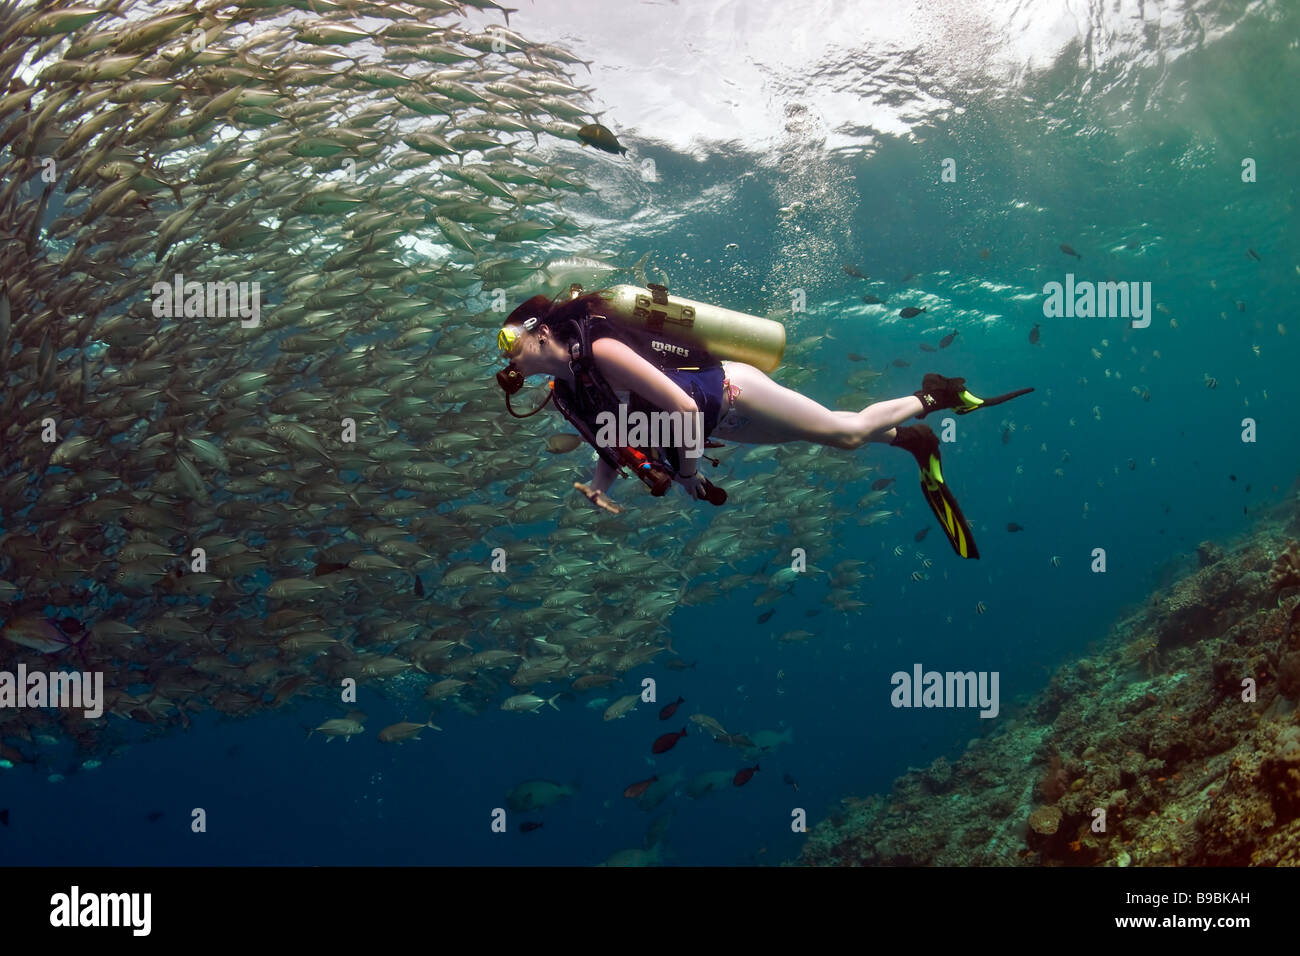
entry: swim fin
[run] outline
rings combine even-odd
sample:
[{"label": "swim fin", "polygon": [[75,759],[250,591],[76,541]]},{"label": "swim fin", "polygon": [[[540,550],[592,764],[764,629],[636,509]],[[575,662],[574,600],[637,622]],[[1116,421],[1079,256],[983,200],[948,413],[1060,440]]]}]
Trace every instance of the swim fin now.
[{"label": "swim fin", "polygon": [[957,414],[968,414],[978,409],[997,405],[1033,391],[1033,387],[1020,389],[987,399],[981,399],[965,388],[965,378],[949,378],[933,373],[924,375],[922,389],[912,394],[922,402],[922,411],[918,417],[923,418],[931,412],[951,409]]},{"label": "swim fin", "polygon": [[943,479],[938,438],[927,425],[899,426],[892,444],[912,453],[920,466],[920,481],[922,493],[958,557],[978,559],[979,554],[970,529],[955,498]]}]

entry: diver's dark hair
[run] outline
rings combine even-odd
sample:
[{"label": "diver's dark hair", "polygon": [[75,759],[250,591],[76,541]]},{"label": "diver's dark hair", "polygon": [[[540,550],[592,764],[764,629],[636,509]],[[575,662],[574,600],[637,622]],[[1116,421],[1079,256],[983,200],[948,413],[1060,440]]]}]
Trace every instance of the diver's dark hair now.
[{"label": "diver's dark hair", "polygon": [[549,327],[558,340],[567,345],[577,341],[577,321],[591,314],[593,307],[602,301],[596,292],[584,294],[572,300],[562,299],[569,293],[565,292],[553,299],[543,295],[535,295],[516,308],[509,316],[504,324],[521,324],[530,317],[537,317]]}]

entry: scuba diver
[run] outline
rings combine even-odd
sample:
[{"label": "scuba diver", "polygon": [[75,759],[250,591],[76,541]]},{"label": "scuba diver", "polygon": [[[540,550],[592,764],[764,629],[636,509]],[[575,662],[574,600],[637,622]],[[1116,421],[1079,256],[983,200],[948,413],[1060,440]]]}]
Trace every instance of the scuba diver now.
[{"label": "scuba diver", "polygon": [[[616,514],[623,510],[605,494],[626,467],[659,497],[676,481],[689,497],[721,505],[727,495],[697,471],[702,448],[721,447],[709,437],[747,445],[803,441],[854,450],[869,442],[889,444],[912,454],[920,467],[922,492],[958,556],[979,557],[970,529],[942,475],[939,440],[928,425],[903,425],[908,419],[947,409],[963,415],[1030,392],[1030,387],[982,401],[965,388],[965,379],[926,374],[921,389],[911,395],[878,402],[856,412],[831,410],[767,377],[781,363],[786,332],[780,323],[669,295],[662,285],[645,288],[623,285],[584,294],[577,284],[554,299],[537,294],[513,310],[498,334],[498,350],[510,363],[496,375],[511,416],[529,418],[551,402],[600,456],[590,485],[574,482],[593,505]],[[633,413],[674,413],[689,425],[656,446],[612,438],[609,426]],[[552,375],[546,398],[529,413],[516,412],[509,401],[530,375]]]}]

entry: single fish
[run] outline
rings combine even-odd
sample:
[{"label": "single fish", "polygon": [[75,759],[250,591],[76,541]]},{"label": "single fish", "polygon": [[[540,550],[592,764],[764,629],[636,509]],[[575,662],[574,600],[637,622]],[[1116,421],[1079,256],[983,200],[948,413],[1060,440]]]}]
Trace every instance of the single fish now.
[{"label": "single fish", "polygon": [[684,702],[684,698],[680,696],[677,700],[664,706],[661,710],[659,716],[659,720],[666,720],[671,718],[675,713],[682,702]]},{"label": "single fish", "polygon": [[866,361],[866,357],[854,352],[849,352],[846,357],[851,361],[855,362],[859,362]]},{"label": "single fish", "polygon": [[758,616],[757,621],[758,624],[762,624],[770,620],[775,613],[776,609],[773,608],[763,612]]},{"label": "single fish", "polygon": [[921,343],[919,347],[922,351],[929,353],[933,353],[939,351],[935,347],[930,345],[926,343]]},{"label": "single fish", "polygon": [[733,784],[738,787],[747,783],[760,768],[759,764],[755,764],[752,768],[744,768],[737,772],[733,778]]},{"label": "single fish", "polygon": [[556,454],[566,453],[574,450],[584,443],[580,435],[566,433],[549,436],[547,443],[547,451]]},{"label": "single fish", "polygon": [[426,728],[441,730],[430,722],[425,724],[403,721],[388,726],[382,729],[378,735],[379,740],[386,743],[395,742],[400,742],[411,739],[418,739],[419,732]]},{"label": "single fish", "polygon": [[939,348],[945,348],[949,347],[958,335],[958,331],[950,333],[942,338],[939,343]]},{"label": "single fish", "polygon": [[1040,326],[1036,323],[1029,333],[1028,337],[1030,344],[1038,344],[1040,340]]},{"label": "single fish", "polygon": [[1260,255],[1252,248],[1248,248],[1247,253],[1251,258],[1257,261],[1261,261]]},{"label": "single fish", "polygon": [[519,824],[519,831],[525,833],[534,831],[543,827],[543,823],[536,821],[524,821]]},{"label": "single fish", "polygon": [[1082,258],[1081,254],[1077,253],[1069,244],[1061,244],[1059,247],[1060,251],[1065,254],[1080,259]]},{"label": "single fish", "polygon": [[643,795],[651,785],[659,780],[657,775],[644,780],[628,785],[625,789],[623,793],[624,798],[631,799],[635,799]]},{"label": "single fish", "polygon": [[865,280],[869,280],[869,277],[860,271],[855,265],[846,264],[842,266],[844,273],[852,277]]},{"label": "single fish", "polygon": [[892,485],[897,479],[890,477],[888,478],[881,478],[874,481],[871,486],[873,491],[880,491],[886,489]]},{"label": "single fish", "polygon": [[783,777],[783,782],[793,787],[796,792],[800,789],[797,782],[789,772],[786,772]]},{"label": "single fish", "polygon": [[928,311],[928,307],[921,308],[911,307],[910,306],[902,309],[899,314],[902,318],[910,318]]},{"label": "single fish", "polygon": [[1006,527],[1008,532],[1019,532],[1024,530],[1023,526],[1022,526],[1017,523],[1013,522],[1009,522]]},{"label": "single fish", "polygon": [[615,155],[626,154],[626,148],[622,147],[617,138],[609,129],[602,125],[593,123],[585,125],[579,128],[576,134],[579,139],[585,144]]},{"label": "single fish", "polygon": [[866,294],[862,296],[862,301],[867,305],[883,304],[884,300],[872,294]]},{"label": "single fish", "polygon": [[919,543],[927,536],[930,530],[930,526],[927,525],[917,532],[914,536],[914,541]]},{"label": "single fish", "polygon": [[686,728],[683,727],[681,731],[677,733],[670,733],[662,735],[656,739],[652,745],[652,753],[657,754],[661,754],[666,752],[674,747],[678,740],[686,736]]},{"label": "single fish", "polygon": [[895,367],[902,368],[910,367],[910,363],[905,360],[900,358],[896,358],[891,364]]}]

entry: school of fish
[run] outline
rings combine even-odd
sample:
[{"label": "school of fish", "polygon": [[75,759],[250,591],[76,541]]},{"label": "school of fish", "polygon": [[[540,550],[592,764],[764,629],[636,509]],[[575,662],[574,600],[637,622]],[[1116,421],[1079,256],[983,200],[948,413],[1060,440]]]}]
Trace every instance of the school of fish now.
[{"label": "school of fish", "polygon": [[[756,606],[778,600],[795,585],[777,574],[798,546],[821,565],[827,607],[858,614],[862,561],[835,561],[838,529],[854,521],[831,495],[870,472],[860,455],[806,446],[720,449],[709,479],[727,487],[729,506],[707,514],[679,499],[652,500],[634,480],[614,487],[627,514],[596,513],[570,489],[591,467],[549,414],[517,422],[503,413],[494,333],[506,311],[538,289],[597,284],[646,261],[586,246],[580,209],[595,198],[578,165],[627,162],[575,72],[584,63],[562,47],[534,42],[504,26],[470,29],[466,15],[506,10],[487,0],[216,0],[167,6],[129,0],[90,5],[8,3],[0,4],[0,491],[0,638],[5,666],[104,672],[107,720],[86,719],[80,710],[0,710],[0,758],[39,765],[36,734],[74,739],[83,752],[107,753],[130,723],[165,733],[206,709],[237,716],[338,697],[346,679],[406,695],[436,718],[446,708],[544,713],[598,687],[620,694],[650,662],[674,660],[667,622],[676,607],[756,586]],[[316,727],[327,738],[365,733],[358,714]],[[433,720],[385,727],[381,741],[411,740]],[[790,349],[797,356],[818,345],[818,335]],[[787,385],[816,373],[795,365]]]}]

